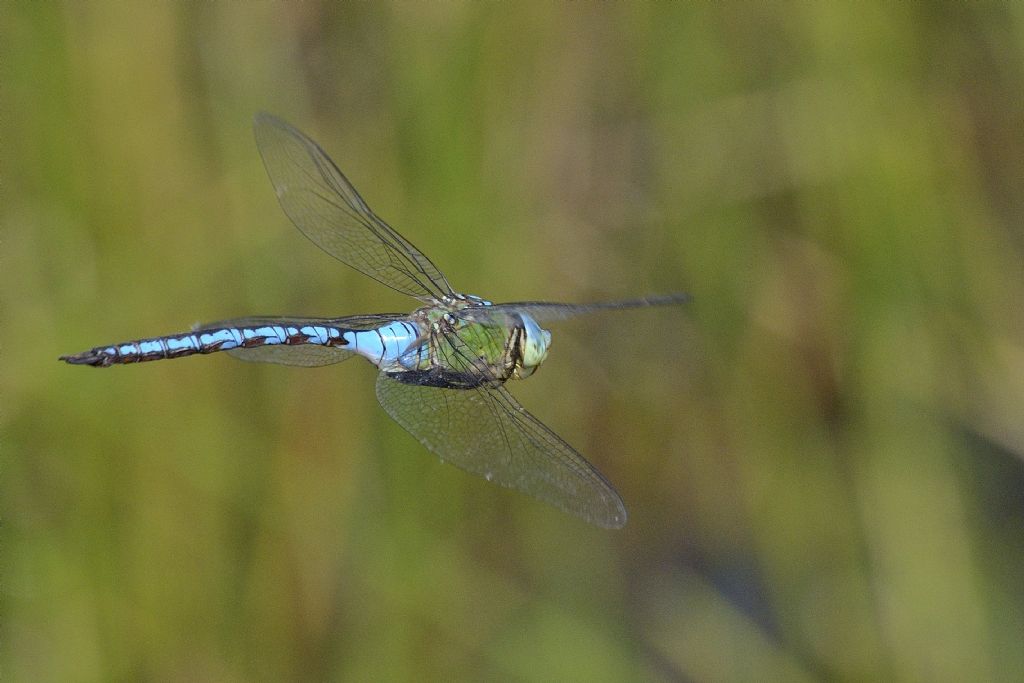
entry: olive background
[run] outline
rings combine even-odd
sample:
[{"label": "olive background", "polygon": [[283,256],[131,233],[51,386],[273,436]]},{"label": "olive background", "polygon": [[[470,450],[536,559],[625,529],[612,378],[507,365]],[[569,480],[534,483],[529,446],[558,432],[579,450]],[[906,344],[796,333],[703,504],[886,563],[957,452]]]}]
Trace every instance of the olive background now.
[{"label": "olive background", "polygon": [[[1018,680],[1024,676],[1024,260],[1024,6],[1012,3],[394,3],[95,2],[0,4],[1,293],[2,661],[4,679],[41,681],[464,680]],[[224,354],[101,370],[63,365],[56,357],[111,342],[186,330],[194,323],[254,314],[334,315],[411,310],[416,304],[324,255],[294,229],[277,205],[251,136],[251,116],[260,109],[280,115],[321,143],[377,212],[430,257],[458,289],[494,300],[588,301],[688,290],[694,302],[683,307],[610,314],[556,324],[550,358],[534,377],[510,387],[524,405],[581,452],[617,486],[631,514],[625,529],[607,532],[437,461],[375,404],[373,368],[360,360],[313,370],[239,363]]]}]

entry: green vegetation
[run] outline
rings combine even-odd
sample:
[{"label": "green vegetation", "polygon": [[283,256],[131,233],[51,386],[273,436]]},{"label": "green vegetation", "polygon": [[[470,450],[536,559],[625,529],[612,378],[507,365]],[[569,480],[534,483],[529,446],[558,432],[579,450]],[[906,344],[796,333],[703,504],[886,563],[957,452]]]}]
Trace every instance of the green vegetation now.
[{"label": "green vegetation", "polygon": [[[3,532],[3,677],[12,681],[203,680],[1018,680],[1024,677],[1024,127],[1024,15],[1017,4],[688,5],[684,3],[362,3],[77,3],[7,2],[0,5],[2,228],[0,239]],[[457,289],[496,300],[592,300],[689,290],[693,304],[553,325],[553,352],[536,376],[511,388],[523,404],[584,453],[620,490],[632,516],[623,531],[607,532],[441,464],[376,406],[373,368],[358,360],[317,371],[238,363],[222,355],[99,370],[58,363],[64,353],[247,314],[339,315],[415,308],[413,303],[329,259],[302,237],[279,209],[251,138],[251,115],[265,108],[317,138],[376,210],[437,263]]]}]

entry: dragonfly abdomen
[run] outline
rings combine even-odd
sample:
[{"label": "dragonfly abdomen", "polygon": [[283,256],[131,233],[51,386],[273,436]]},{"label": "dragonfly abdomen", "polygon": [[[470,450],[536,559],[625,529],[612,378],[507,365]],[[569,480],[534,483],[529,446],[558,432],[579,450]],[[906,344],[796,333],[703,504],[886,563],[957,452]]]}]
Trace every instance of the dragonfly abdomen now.
[{"label": "dragonfly abdomen", "polygon": [[343,331],[342,336],[348,344],[348,350],[363,356],[378,367],[390,365],[398,361],[421,337],[421,331],[416,325],[408,321],[396,321],[374,329],[359,331]]},{"label": "dragonfly abdomen", "polygon": [[352,341],[345,337],[354,333],[343,329],[322,325],[291,325],[283,323],[278,325],[242,326],[205,329],[190,332],[125,342],[97,347],[71,356],[61,356],[67,363],[105,367],[116,364],[124,364],[176,358],[199,354],[272,345],[293,345],[310,344],[334,347],[347,347]]}]

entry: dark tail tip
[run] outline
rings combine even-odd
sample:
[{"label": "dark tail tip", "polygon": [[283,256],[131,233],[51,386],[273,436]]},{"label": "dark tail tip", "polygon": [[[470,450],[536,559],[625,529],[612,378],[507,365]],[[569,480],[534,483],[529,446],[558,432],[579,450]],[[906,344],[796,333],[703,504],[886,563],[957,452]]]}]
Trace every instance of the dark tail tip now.
[{"label": "dark tail tip", "polygon": [[73,365],[87,365],[100,367],[110,364],[103,355],[97,354],[92,351],[88,351],[72,355],[62,355],[58,359]]}]

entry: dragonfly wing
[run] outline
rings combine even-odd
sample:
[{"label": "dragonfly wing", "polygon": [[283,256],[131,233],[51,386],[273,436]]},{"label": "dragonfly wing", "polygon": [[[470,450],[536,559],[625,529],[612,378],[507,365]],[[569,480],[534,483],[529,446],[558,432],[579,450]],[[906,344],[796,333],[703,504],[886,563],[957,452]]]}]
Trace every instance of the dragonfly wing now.
[{"label": "dragonfly wing", "polygon": [[368,276],[400,292],[419,298],[438,297],[453,293],[445,278],[431,261],[392,228],[374,214],[350,183],[317,143],[287,123],[267,113],[258,113],[254,121],[256,142],[268,174],[284,211],[302,233],[327,253]]},{"label": "dragonfly wing", "polygon": [[622,500],[608,481],[575,450],[523,408],[503,386],[459,390],[404,383],[381,371],[376,386],[378,400],[389,415],[442,460],[507,487],[520,490],[600,527],[619,528],[625,524],[627,515]]},{"label": "dragonfly wing", "polygon": [[529,301],[495,304],[487,306],[474,306],[463,309],[456,314],[461,318],[483,323],[490,321],[502,325],[514,324],[518,315],[524,313],[530,315],[536,322],[541,323],[563,320],[583,315],[609,311],[657,306],[682,304],[690,301],[690,295],[683,293],[615,301],[580,304]]},{"label": "dragonfly wing", "polygon": [[[300,367],[318,367],[339,363],[353,356],[353,352],[340,348],[308,344],[298,345],[275,345],[231,349],[224,352],[231,356],[247,362],[258,362]],[[296,326],[313,325],[337,327],[352,330],[369,330],[405,318],[405,314],[372,314],[338,318],[317,318],[282,316],[256,316],[208,323],[194,328],[194,332],[214,331],[227,328],[272,325],[287,325]]]},{"label": "dragonfly wing", "polygon": [[342,349],[329,347],[306,345],[299,346],[277,345],[270,345],[250,348],[238,348],[225,351],[229,355],[242,361],[267,363],[298,367],[319,367],[338,363],[352,357],[355,353]]}]

